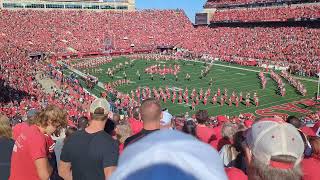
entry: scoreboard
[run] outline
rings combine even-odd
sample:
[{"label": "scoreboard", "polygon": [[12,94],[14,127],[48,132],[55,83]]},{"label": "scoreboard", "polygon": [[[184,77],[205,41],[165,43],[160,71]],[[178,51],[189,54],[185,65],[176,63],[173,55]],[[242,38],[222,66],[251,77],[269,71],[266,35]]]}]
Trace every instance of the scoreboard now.
[{"label": "scoreboard", "polygon": [[195,17],[195,24],[198,25],[207,25],[208,23],[208,14],[206,13],[197,13]]}]

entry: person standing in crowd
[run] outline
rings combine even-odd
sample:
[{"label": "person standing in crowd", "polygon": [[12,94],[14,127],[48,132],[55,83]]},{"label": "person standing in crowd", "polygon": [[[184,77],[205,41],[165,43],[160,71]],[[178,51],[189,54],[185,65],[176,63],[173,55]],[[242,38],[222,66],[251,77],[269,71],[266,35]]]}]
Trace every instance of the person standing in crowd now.
[{"label": "person standing in crowd", "polygon": [[60,157],[63,146],[66,141],[73,133],[77,131],[78,130],[74,127],[68,127],[65,131],[65,138],[61,138],[57,139],[54,147],[55,157],[56,155],[56,161],[58,165],[60,161]]},{"label": "person standing in crowd", "polygon": [[216,139],[216,134],[213,128],[207,127],[206,124],[209,119],[208,112],[205,110],[198,110],[196,114],[196,119],[198,124],[197,125],[196,131],[197,133],[197,137],[202,141],[209,144],[212,139]]},{"label": "person standing in crowd", "polygon": [[67,126],[66,112],[54,105],[49,105],[48,107],[39,112],[32,118],[28,120],[28,125],[23,128],[23,131],[16,133],[17,136],[13,150],[11,162],[11,167],[10,180],[21,180],[30,179],[34,180],[43,179],[49,179],[52,172],[52,168],[49,164],[48,157],[49,159],[49,148],[47,142],[47,136],[45,135],[51,136],[55,132],[61,128]]},{"label": "person standing in crowd", "polygon": [[77,130],[79,130],[80,131],[85,129],[88,125],[88,118],[84,116],[82,118],[81,116],[78,120],[77,126]]},{"label": "person standing in crowd", "polygon": [[308,139],[311,145],[312,153],[310,157],[305,157],[302,163],[303,180],[317,180],[319,179],[320,163],[320,137],[312,136],[313,137],[309,137]]},{"label": "person standing in crowd", "polygon": [[9,120],[5,115],[1,114],[0,115],[0,180],[6,180],[9,178],[10,172],[11,157],[14,144],[14,140],[12,138],[12,131]]},{"label": "person standing in crowd", "polygon": [[227,180],[227,177],[224,171],[223,165],[216,150],[215,150],[209,145],[199,141],[195,138],[184,133],[174,130],[161,130],[153,133],[132,144],[125,149],[119,160],[119,166],[109,179],[113,180],[126,179],[134,180],[151,179],[180,180],[193,180],[197,179],[204,180]]},{"label": "person standing in crowd", "polygon": [[244,150],[246,163],[248,168],[247,172],[249,180],[276,180],[280,179],[285,180],[300,180],[302,177],[300,166],[304,151],[304,143],[299,133],[295,127],[290,124],[286,123],[280,118],[263,118],[251,126],[253,127],[246,132],[246,140],[243,144],[243,148]]},{"label": "person standing in crowd", "polygon": [[224,141],[226,141],[224,146],[222,146],[221,151],[220,149],[219,154],[223,162],[225,167],[235,167],[240,168],[241,166],[241,160],[240,156],[238,156],[240,152],[239,153],[234,145],[234,139],[237,132],[239,132],[239,125],[234,123],[228,122],[223,124],[221,132],[222,132],[222,136]]},{"label": "person standing in crowd", "polygon": [[84,130],[75,132],[64,144],[60,158],[59,169],[59,175],[66,180],[79,179],[87,180],[91,179],[98,180],[103,180],[108,178],[116,168],[119,154],[118,143],[108,134],[104,130],[104,128],[110,112],[110,105],[106,99],[98,98],[92,102],[89,109],[91,120],[88,127]]},{"label": "person standing in crowd", "polygon": [[133,135],[138,133],[139,132],[143,129],[143,121],[142,123],[140,114],[139,110],[139,107],[134,107],[131,112],[130,117],[128,120],[129,125],[130,125],[132,132]]},{"label": "person standing in crowd", "polygon": [[126,139],[125,143],[124,144],[124,148],[125,148],[129,145],[134,143],[135,142],[151,133],[156,131],[160,129],[160,121],[162,118],[162,111],[160,103],[156,99],[152,98],[148,98],[142,102],[140,109],[141,118],[143,122],[143,129],[138,133]]},{"label": "person standing in crowd", "polygon": [[187,133],[185,134],[189,134],[195,137],[196,137],[196,125],[193,121],[192,119],[187,119],[184,123],[183,127],[182,128],[182,132]]}]

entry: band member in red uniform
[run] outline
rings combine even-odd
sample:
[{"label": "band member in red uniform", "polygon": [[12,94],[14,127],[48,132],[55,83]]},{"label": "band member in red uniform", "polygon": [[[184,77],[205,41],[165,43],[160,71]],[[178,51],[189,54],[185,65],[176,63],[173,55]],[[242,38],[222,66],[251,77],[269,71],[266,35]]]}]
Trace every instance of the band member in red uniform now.
[{"label": "band member in red uniform", "polygon": [[239,105],[239,98],[237,96],[235,99],[235,104],[237,108]]},{"label": "band member in red uniform", "polygon": [[241,91],[239,94],[239,102],[242,102],[243,98],[243,93]]},{"label": "band member in red uniform", "polygon": [[196,100],[195,104],[196,103],[197,106],[199,103],[199,97],[197,95]]},{"label": "band member in red uniform", "polygon": [[204,105],[208,104],[207,103],[207,97],[204,97],[203,102]]},{"label": "band member in red uniform", "polygon": [[250,98],[246,98],[246,107],[250,107]]},{"label": "band member in red uniform", "polygon": [[182,96],[179,96],[178,101],[181,105],[182,102]]},{"label": "band member in red uniform", "polygon": [[220,96],[221,95],[221,91],[219,87],[217,90],[217,96]]},{"label": "band member in red uniform", "polygon": [[203,89],[201,88],[199,93],[200,97],[200,100],[204,99],[203,98]]},{"label": "band member in red uniform", "polygon": [[213,97],[213,104],[215,105],[217,102],[217,95],[216,93]]},{"label": "band member in red uniform", "polygon": [[220,98],[220,106],[223,106],[224,104],[224,99],[222,95]]},{"label": "band member in red uniform", "polygon": [[192,110],[195,110],[196,103],[193,101],[192,102]]},{"label": "band member in red uniform", "polygon": [[259,105],[259,98],[257,96],[255,99],[255,104],[257,108]]},{"label": "band member in red uniform", "polygon": [[229,101],[229,107],[233,106],[232,105],[232,98],[230,96]]}]

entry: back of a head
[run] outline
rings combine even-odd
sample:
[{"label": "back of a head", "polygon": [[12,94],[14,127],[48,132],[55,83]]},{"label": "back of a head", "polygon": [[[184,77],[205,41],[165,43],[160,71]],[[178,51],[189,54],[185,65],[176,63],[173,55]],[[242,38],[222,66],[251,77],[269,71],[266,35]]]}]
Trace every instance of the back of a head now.
[{"label": "back of a head", "polygon": [[191,120],[186,120],[184,123],[183,128],[182,126],[182,130],[185,134],[186,133],[196,137],[196,124]]},{"label": "back of a head", "polygon": [[10,119],[6,118],[8,117],[2,114],[0,114],[0,137],[2,137],[11,138],[12,136],[12,131],[9,120]]},{"label": "back of a head", "polygon": [[82,118],[81,116],[78,120],[77,129],[80,130],[84,130],[88,125],[88,118],[84,116]]},{"label": "back of a head", "polygon": [[132,117],[136,119],[136,120],[140,120],[140,111],[139,107],[134,107],[132,111]]},{"label": "back of a head", "polygon": [[294,116],[289,116],[287,119],[287,121],[288,123],[293,125],[295,127],[299,129],[302,125],[301,121],[296,117]]},{"label": "back of a head", "polygon": [[101,98],[97,98],[91,103],[89,111],[90,112],[91,120],[98,121],[105,121],[107,120],[110,109],[110,105],[108,101],[105,99]]},{"label": "back of a head", "polygon": [[112,175],[110,179],[129,179],[133,180],[137,179],[161,180],[159,179],[174,180],[194,180],[199,179],[222,180],[226,180],[227,178],[221,161],[217,152],[209,145],[197,140],[196,138],[175,130],[160,130],[149,135],[137,142],[126,148],[120,158],[117,169]]},{"label": "back of a head", "polygon": [[246,139],[248,145],[252,153],[252,161],[250,164],[248,174],[249,179],[262,180],[274,180],[278,179],[293,180],[300,180],[301,174],[300,163],[303,157],[304,148],[304,144],[302,139],[299,133],[295,127],[288,123],[283,122],[281,119],[271,118],[264,118],[253,124],[252,128],[247,132]]},{"label": "back of a head", "polygon": [[223,124],[221,132],[222,133],[222,137],[223,137],[229,140],[233,140],[234,139],[234,135],[239,131],[239,125],[231,122],[227,122]]},{"label": "back of a head", "polygon": [[115,123],[119,123],[120,119],[121,119],[119,114],[118,113],[114,113],[113,115],[113,119],[112,119]]},{"label": "back of a head", "polygon": [[308,139],[312,148],[312,154],[317,157],[320,157],[320,137],[314,136],[310,137]]},{"label": "back of a head", "polygon": [[49,105],[44,109],[37,113],[36,114],[34,117],[29,119],[28,122],[31,125],[38,125],[42,127],[46,127],[48,126],[48,122],[50,121],[52,125],[57,125],[61,127],[65,127],[67,126],[67,122],[66,118],[67,116],[67,112],[57,106],[53,105]]},{"label": "back of a head", "polygon": [[205,124],[208,120],[209,119],[208,112],[205,110],[200,110],[196,112],[196,119],[199,124]]},{"label": "back of a head", "polygon": [[73,127],[68,127],[65,132],[65,137],[64,141],[66,141],[71,135],[77,131],[77,128]]},{"label": "back of a head", "polygon": [[140,108],[141,118],[142,119],[144,123],[160,123],[161,116],[162,114],[161,107],[160,103],[156,99],[150,98],[143,101]]}]

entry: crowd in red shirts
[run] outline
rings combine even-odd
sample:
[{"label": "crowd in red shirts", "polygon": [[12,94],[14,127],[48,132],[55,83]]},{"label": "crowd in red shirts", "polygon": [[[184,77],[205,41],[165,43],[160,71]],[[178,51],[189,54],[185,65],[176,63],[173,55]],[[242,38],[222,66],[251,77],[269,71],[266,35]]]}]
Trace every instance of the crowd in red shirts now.
[{"label": "crowd in red shirts", "polygon": [[214,13],[212,17],[211,21],[217,22],[222,21],[232,21],[249,22],[253,22],[276,21],[287,21],[288,19],[305,18],[320,18],[320,5],[307,5],[305,6],[285,6],[275,7],[257,8],[225,9],[219,10]]},{"label": "crowd in red shirts", "polygon": [[[207,54],[228,61],[240,62],[242,64],[249,64],[245,62],[254,62],[257,60],[268,60],[272,62],[285,62],[292,72],[296,72],[313,77],[316,73],[319,57],[319,29],[315,28],[299,27],[239,27],[235,28],[225,27],[208,28],[206,27],[199,27],[195,29],[187,18],[183,11],[179,10],[150,10],[131,12],[102,12],[76,11],[52,11],[42,12],[29,10],[9,11],[2,9],[0,17],[0,38],[3,42],[7,42],[14,45],[22,50],[27,50],[33,52],[38,51],[58,53],[72,52],[103,51],[109,46],[118,50],[129,50],[133,48],[154,48],[159,45],[171,45],[187,49],[196,54]],[[312,16],[317,16],[318,12],[311,11]],[[307,9],[319,6],[303,6]],[[258,15],[249,17],[262,17]],[[300,18],[304,14],[299,14]],[[293,13],[296,11],[289,11]]]},{"label": "crowd in red shirts", "polygon": [[1,24],[0,38],[8,38],[10,42],[21,48],[26,48],[31,51],[40,51],[60,53],[69,52],[91,52],[105,49],[110,47],[121,50],[127,50],[133,48],[141,49],[142,48],[154,48],[158,45],[171,45],[176,44],[183,39],[184,34],[188,33],[192,27],[192,25],[185,14],[182,10],[150,10],[130,12],[117,12],[107,11],[103,12],[81,11],[41,11],[25,10],[13,11],[1,10],[0,15]]},{"label": "crowd in red shirts", "polygon": [[185,38],[186,40],[181,43],[180,46],[193,51],[194,53],[201,54],[208,54],[226,61],[236,60],[240,60],[244,61],[249,60],[264,60],[269,62],[269,64],[282,62],[286,66],[290,66],[293,72],[303,72],[303,74],[313,76],[317,73],[318,69],[320,50],[318,45],[319,43],[320,30],[318,28],[296,27],[216,27],[214,28],[198,27],[187,36]]},{"label": "crowd in red shirts", "polygon": [[212,8],[218,6],[216,5],[221,5],[228,4],[226,5],[241,4],[247,4],[260,3],[275,2],[275,0],[208,0],[204,6],[206,8]]}]

